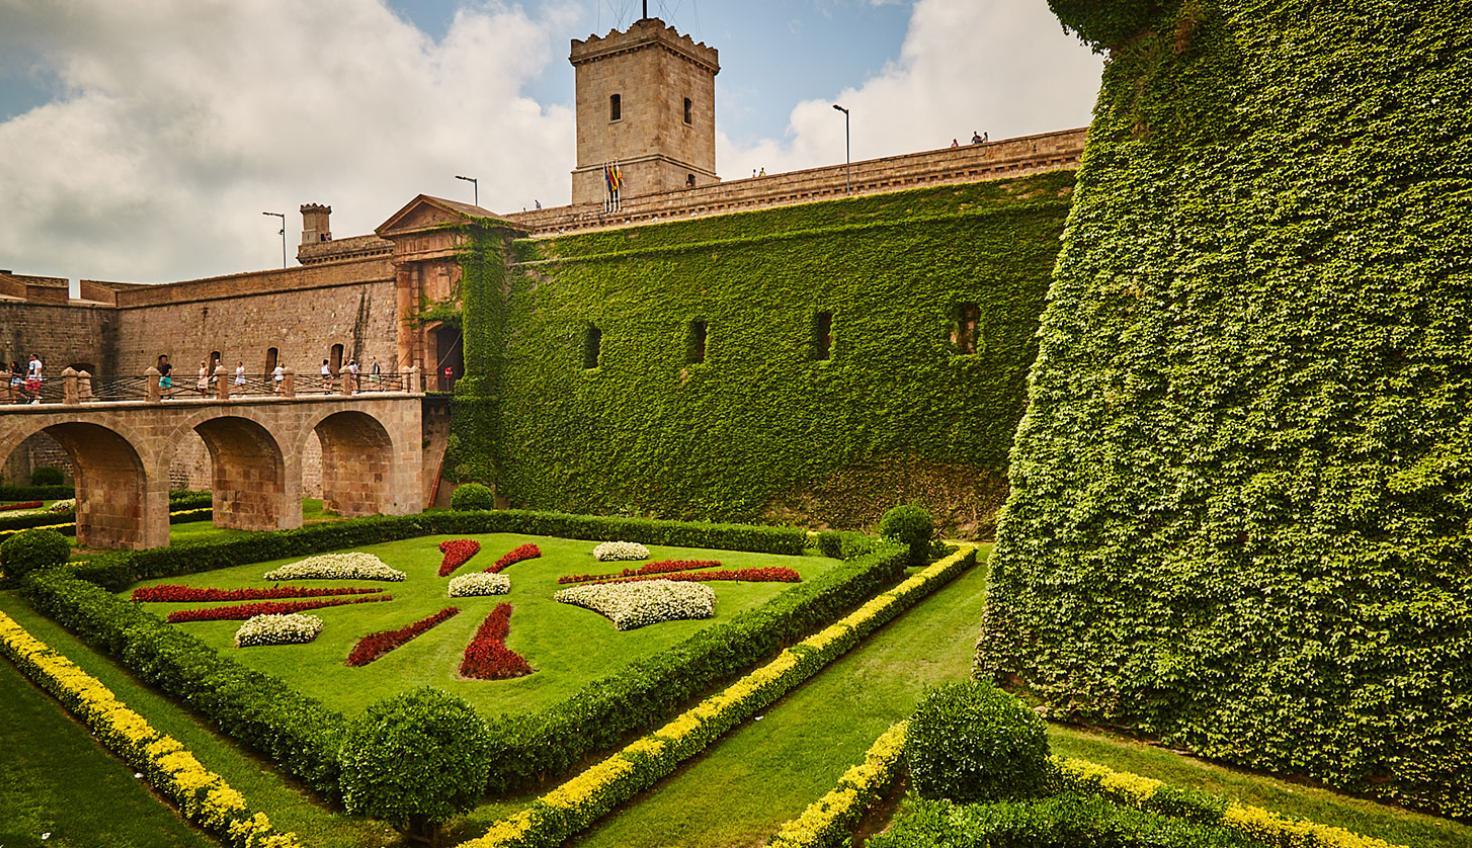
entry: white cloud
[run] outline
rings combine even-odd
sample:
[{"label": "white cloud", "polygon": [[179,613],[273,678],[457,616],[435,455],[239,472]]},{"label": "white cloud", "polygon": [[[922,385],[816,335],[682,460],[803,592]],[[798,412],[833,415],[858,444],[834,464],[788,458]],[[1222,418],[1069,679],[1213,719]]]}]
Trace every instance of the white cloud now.
[{"label": "white cloud", "polygon": [[332,203],[334,234],[367,233],[415,193],[467,195],[454,173],[479,176],[482,205],[503,210],[566,201],[574,141],[572,112],[562,107],[545,108],[519,93],[551,61],[575,15],[565,4],[540,8],[535,15],[499,3],[463,9],[438,43],[377,2],[269,0],[70,0],[0,0],[0,52],[22,42],[56,71],[68,94],[0,124],[0,196],[6,197],[7,225],[0,228],[0,267],[65,276],[154,281],[272,266],[280,262],[274,222],[260,215],[266,210],[288,213],[288,252],[294,253],[303,201]]},{"label": "white cloud", "polygon": [[801,102],[791,110],[787,137],[743,145],[721,135],[718,146],[718,173],[737,179],[763,167],[770,173],[841,162],[844,155],[844,117],[831,108],[836,101],[851,110],[853,158],[858,160],[948,146],[953,138],[966,144],[975,130],[996,139],[1087,125],[1102,71],[1102,60],[1065,32],[1041,0],[917,0],[899,58],[874,77],[827,100]]}]

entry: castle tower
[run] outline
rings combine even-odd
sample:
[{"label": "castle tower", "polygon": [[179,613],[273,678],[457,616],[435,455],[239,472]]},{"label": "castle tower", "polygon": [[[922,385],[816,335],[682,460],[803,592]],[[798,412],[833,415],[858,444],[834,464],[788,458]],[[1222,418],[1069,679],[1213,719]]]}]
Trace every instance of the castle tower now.
[{"label": "castle tower", "polygon": [[331,241],[330,222],[331,207],[319,204],[305,204],[300,207],[303,220],[301,245],[305,245]]},{"label": "castle tower", "polygon": [[715,170],[714,76],[719,72],[718,51],[681,34],[657,18],[643,18],[624,31],[572,41],[570,60],[575,69],[577,144],[577,167],[572,174],[572,203],[602,203],[606,197],[603,168],[609,162],[618,161],[623,177],[622,198],[718,182]]}]

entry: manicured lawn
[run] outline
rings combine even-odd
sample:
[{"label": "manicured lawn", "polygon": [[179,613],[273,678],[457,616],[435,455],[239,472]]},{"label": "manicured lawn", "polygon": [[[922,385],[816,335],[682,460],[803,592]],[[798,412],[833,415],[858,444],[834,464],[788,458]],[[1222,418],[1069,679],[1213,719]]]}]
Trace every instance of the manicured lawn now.
[{"label": "manicured lawn", "polygon": [[[198,520],[170,525],[170,539],[173,544],[183,541],[216,541],[239,535],[247,531],[214,527],[211,519]],[[306,525],[325,521],[342,520],[340,515],[324,511],[321,499],[303,499],[303,520]]]},{"label": "manicured lawn", "polygon": [[[300,585],[326,586],[347,585],[383,587],[395,600],[316,610],[325,623],[321,635],[311,644],[237,649],[230,644],[239,622],[197,622],[178,625],[254,667],[280,677],[310,695],[353,716],[377,700],[416,685],[432,685],[468,699],[488,716],[539,709],[566,697],[586,683],[613,672],[635,659],[659,652],[702,629],[764,603],[793,585],[784,583],[710,583],[717,596],[716,617],[704,620],[667,622],[620,633],[598,613],[553,601],[557,576],[572,573],[605,573],[640,563],[596,563],[591,554],[596,542],[507,534],[471,536],[482,544],[482,551],[455,574],[469,573],[489,567],[501,554],[529,541],[541,546],[543,557],[515,564],[505,571],[512,584],[510,595],[452,599],[446,596],[448,579],[436,576],[441,557],[437,544],[447,536],[424,537],[363,547],[409,576],[402,584],[361,581],[301,581]],[[528,677],[501,681],[461,680],[457,673],[463,650],[486,615],[502,601],[513,605],[509,646],[524,656],[536,671]],[[343,663],[356,640],[371,632],[399,628],[453,604],[462,613],[368,666],[351,669]],[[838,562],[824,557],[799,557],[651,546],[651,559],[715,559],[734,567],[788,565],[810,580]],[[269,586],[260,576],[287,559],[150,582],[216,587]],[[157,616],[199,604],[147,604]]]},{"label": "manicured lawn", "polygon": [[[153,726],[181,741],[207,768],[222,775],[230,785],[242,792],[251,808],[266,812],[280,830],[297,832],[304,844],[319,848],[374,848],[397,844],[393,831],[378,822],[348,818],[316,803],[309,794],[264,762],[213,731],[207,724],[171,700],[149,689],[109,658],[98,653],[32,609],[12,592],[0,592],[0,608],[35,636],[62,653],[111,689],[118,697],[145,716]],[[4,763],[13,756],[47,757],[46,739],[33,735],[20,725],[22,744],[5,748]],[[113,768],[125,768],[102,749],[94,748],[97,761]],[[3,842],[7,846],[41,844],[34,841]],[[112,844],[104,840],[79,843],[90,846]],[[106,816],[107,808],[99,803],[99,816]],[[0,663],[15,673],[7,661],[0,659]],[[62,707],[52,704],[59,717]],[[9,728],[8,717],[0,725]]]},{"label": "manicured lawn", "polygon": [[[136,848],[202,848],[215,844],[181,819],[173,809],[150,794],[147,783],[132,776],[134,772],[95,743],[85,728],[69,719],[50,695],[35,687],[8,662],[0,658],[0,751],[4,751],[0,779],[0,846],[40,845],[85,848],[102,845]],[[41,835],[51,834],[43,843]]]}]

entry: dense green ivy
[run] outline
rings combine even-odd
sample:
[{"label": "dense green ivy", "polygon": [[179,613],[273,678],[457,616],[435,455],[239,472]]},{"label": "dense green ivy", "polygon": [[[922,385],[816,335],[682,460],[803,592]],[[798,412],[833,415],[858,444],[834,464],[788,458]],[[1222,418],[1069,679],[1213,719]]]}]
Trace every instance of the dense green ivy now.
[{"label": "dense green ivy", "polygon": [[1048,0],[1049,7],[1069,31],[1100,50],[1117,47],[1158,24],[1166,8],[1178,4],[1167,0]]},{"label": "dense green ivy", "polygon": [[1472,6],[1467,0],[1205,1],[1187,4],[1179,20],[1116,51],[1107,68],[1052,289],[1010,473],[1012,493],[1001,520],[979,660],[983,672],[1023,682],[1061,714],[1126,724],[1215,758],[1296,774],[1461,817],[1472,816],[1472,246]]},{"label": "dense green ivy", "polygon": [[[479,437],[459,436],[455,464],[471,470],[494,469],[498,494],[515,506],[742,521],[765,519],[871,527],[886,507],[909,499],[926,505],[948,532],[987,535],[1005,490],[1006,455],[1025,400],[1025,373],[1035,354],[1034,335],[1073,183],[1072,173],[1060,172],[1013,180],[943,187],[517,243],[499,315],[484,314],[474,302],[492,303],[489,273],[479,295],[467,263],[466,356],[483,337],[501,358],[467,368],[482,387],[457,399],[456,416],[476,415]],[[958,356],[950,343],[954,309],[964,301],[980,306],[978,352]],[[816,360],[815,314],[832,312],[831,359]],[[690,362],[692,320],[707,322],[704,362]],[[588,328],[600,330],[599,368],[583,368]],[[491,455],[474,460],[471,447]]]}]

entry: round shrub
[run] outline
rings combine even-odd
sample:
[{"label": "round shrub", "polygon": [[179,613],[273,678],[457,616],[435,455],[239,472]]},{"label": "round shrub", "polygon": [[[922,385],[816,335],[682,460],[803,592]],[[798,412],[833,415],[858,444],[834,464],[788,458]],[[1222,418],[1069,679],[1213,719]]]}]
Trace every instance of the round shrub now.
[{"label": "round shrub", "polygon": [[907,545],[910,550],[911,565],[923,565],[928,562],[934,533],[932,518],[927,510],[917,505],[907,504],[894,507],[885,513],[880,522],[880,535],[885,539]]},{"label": "round shrub", "polygon": [[62,471],[55,467],[43,466],[33,469],[31,476],[31,484],[35,486],[58,486],[64,484],[64,476]]},{"label": "round shrub", "polygon": [[0,563],[8,577],[16,578],[36,570],[54,567],[66,563],[70,556],[70,546],[67,538],[57,531],[46,529],[27,529],[15,534],[0,544]]},{"label": "round shrub", "polygon": [[362,814],[387,821],[401,832],[417,839],[433,841],[442,823],[473,808],[485,796],[491,752],[487,727],[466,701],[429,687],[421,687],[374,703],[351,727],[339,753],[343,803],[349,813]]},{"label": "round shrub", "polygon": [[1097,50],[1119,47],[1137,34],[1158,24],[1170,4],[1164,0],[1049,0],[1050,8],[1063,24],[1066,30],[1074,33]]},{"label": "round shrub", "polygon": [[928,692],[909,723],[904,754],[913,786],[922,797],[965,803],[1026,798],[1046,794],[1052,771],[1044,721],[1018,699],[986,682],[948,684]]},{"label": "round shrub", "polygon": [[478,483],[467,483],[461,485],[454,490],[451,499],[452,509],[460,511],[481,510],[490,510],[494,508],[494,496],[492,491],[488,486]]}]

